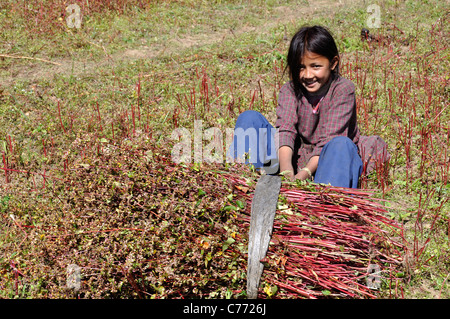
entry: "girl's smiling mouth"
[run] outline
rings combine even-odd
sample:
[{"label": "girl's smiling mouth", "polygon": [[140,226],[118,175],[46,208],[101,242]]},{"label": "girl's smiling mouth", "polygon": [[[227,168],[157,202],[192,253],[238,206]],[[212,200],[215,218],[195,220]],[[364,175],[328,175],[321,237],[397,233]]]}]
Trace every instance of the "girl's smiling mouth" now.
[{"label": "girl's smiling mouth", "polygon": [[304,81],[305,86],[312,87],[318,82],[315,80],[312,81]]},{"label": "girl's smiling mouth", "polygon": [[314,81],[303,81],[303,85],[306,87],[304,88],[311,89],[315,88],[318,84],[319,86],[319,82],[316,80],[312,80]]}]

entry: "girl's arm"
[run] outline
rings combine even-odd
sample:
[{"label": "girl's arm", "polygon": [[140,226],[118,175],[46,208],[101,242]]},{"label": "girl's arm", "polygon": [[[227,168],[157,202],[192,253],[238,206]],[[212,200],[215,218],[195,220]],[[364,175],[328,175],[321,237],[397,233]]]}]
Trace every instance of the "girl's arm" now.
[{"label": "girl's arm", "polygon": [[311,157],[304,170],[300,169],[294,177],[294,170],[292,162],[293,150],[288,146],[281,146],[278,153],[280,168],[280,172],[286,172],[285,176],[292,181],[296,179],[305,180],[311,178],[309,174],[308,169],[313,175],[318,167],[319,156],[315,156]]},{"label": "girl's arm", "polygon": [[[312,156],[305,167],[305,169],[300,169],[296,175],[295,176],[296,179],[305,180],[311,178],[311,177],[309,174],[310,171],[313,175],[317,169],[318,166],[319,156]],[[309,169],[309,173],[308,171]]]},{"label": "girl's arm", "polygon": [[292,161],[293,157],[293,151],[297,134],[297,129],[296,127],[298,122],[297,105],[297,100],[291,84],[287,83],[282,87],[278,98],[277,119],[275,126],[277,127],[277,138],[279,147],[278,151],[278,155],[280,167],[280,172],[289,171],[289,173],[285,176],[293,180],[294,176],[294,169]]},{"label": "girl's arm", "polygon": [[294,174],[294,170],[292,162],[293,151],[291,147],[287,146],[281,146],[278,151],[278,155],[280,168],[280,172],[282,173],[287,171],[289,172],[285,174],[285,177],[290,178],[288,179],[293,180]]}]

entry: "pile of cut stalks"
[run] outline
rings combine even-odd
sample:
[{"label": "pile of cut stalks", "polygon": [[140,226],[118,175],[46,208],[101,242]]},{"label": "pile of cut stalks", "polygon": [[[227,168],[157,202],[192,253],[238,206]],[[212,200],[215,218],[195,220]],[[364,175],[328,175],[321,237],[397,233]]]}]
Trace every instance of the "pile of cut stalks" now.
[{"label": "pile of cut stalks", "polygon": [[[402,225],[389,218],[383,200],[373,198],[374,192],[365,190],[340,188],[304,182],[291,183],[283,182],[280,193],[271,241],[266,256],[262,261],[265,266],[261,281],[259,298],[356,298],[402,298],[403,292],[397,276],[400,271],[407,246],[403,233]],[[247,208],[241,217],[245,227],[249,225],[253,193],[248,190],[247,182],[235,178],[233,183],[237,191],[247,199]]]}]

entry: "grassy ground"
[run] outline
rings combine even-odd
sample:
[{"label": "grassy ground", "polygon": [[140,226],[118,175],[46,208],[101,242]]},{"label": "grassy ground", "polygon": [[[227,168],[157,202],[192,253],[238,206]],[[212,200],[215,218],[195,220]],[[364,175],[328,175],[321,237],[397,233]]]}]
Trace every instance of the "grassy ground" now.
[{"label": "grassy ground", "polygon": [[[392,157],[388,173],[377,172],[363,181],[365,187],[376,189],[376,196],[384,198],[392,218],[402,221],[410,245],[405,257],[402,291],[405,298],[450,298],[450,269],[449,138],[449,19],[448,2],[435,0],[426,1],[388,0],[378,2],[381,14],[379,28],[369,28],[375,39],[369,43],[360,41],[360,28],[367,27],[372,17],[366,1],[237,1],[157,1],[144,5],[140,1],[80,2],[81,28],[69,28],[65,1],[49,1],[4,1],[0,4],[1,36],[0,61],[0,146],[2,158],[0,173],[1,251],[0,258],[0,297],[61,297],[67,294],[56,289],[63,279],[68,261],[78,258],[91,247],[110,240],[125,243],[114,252],[123,257],[123,263],[112,260],[112,253],[90,269],[93,274],[83,274],[87,285],[102,282],[103,286],[82,292],[84,297],[143,297],[135,287],[145,281],[152,288],[147,295],[174,297],[176,292],[164,291],[163,281],[171,277],[171,264],[153,265],[154,282],[147,278],[138,278],[138,271],[149,272],[138,265],[142,251],[132,247],[153,240],[154,249],[170,252],[170,248],[156,242],[164,240],[163,229],[183,233],[178,221],[134,242],[133,232],[121,218],[108,215],[114,207],[118,215],[132,197],[118,201],[110,190],[122,186],[123,193],[137,198],[135,206],[150,202],[143,190],[156,191],[142,182],[150,170],[162,197],[153,198],[146,210],[158,214],[183,213],[187,219],[190,211],[205,217],[200,227],[178,237],[179,241],[199,240],[202,250],[191,249],[178,261],[195,268],[188,256],[197,254],[206,269],[199,276],[208,276],[207,267],[225,244],[246,236],[223,216],[209,216],[207,212],[221,212],[234,198],[202,203],[202,195],[216,183],[217,176],[208,175],[200,183],[196,164],[182,174],[167,161],[174,141],[170,135],[175,128],[193,129],[195,120],[203,120],[203,127],[232,128],[239,112],[251,108],[261,111],[273,122],[278,89],[287,79],[284,73],[284,58],[291,35],[303,24],[324,24],[333,32],[342,54],[341,73],[356,83],[359,123],[364,135],[378,134],[387,141]],[[197,275],[186,269],[183,283],[190,288],[176,293],[207,297],[241,297],[245,275],[239,246],[225,261],[217,261],[216,286],[194,285],[186,278]],[[76,239],[62,236],[72,227],[81,231],[89,226],[104,230],[121,229],[110,236]],[[183,179],[191,183],[183,184],[189,195],[181,189],[167,195],[161,190]],[[226,222],[228,231],[214,235],[211,222]],[[173,169],[164,173],[165,167],[151,164],[157,157]],[[214,238],[218,249],[216,255],[205,252]],[[216,193],[230,195],[230,191],[220,183]],[[195,199],[196,207],[189,210],[186,198]],[[126,167],[122,173],[101,168]],[[89,216],[92,212],[105,217],[94,221]],[[145,229],[145,225],[133,219],[136,229]],[[72,221],[79,216],[86,217],[78,226]],[[225,277],[233,282],[229,290]],[[74,249],[62,250],[60,244]],[[96,259],[103,252],[95,251]]]}]

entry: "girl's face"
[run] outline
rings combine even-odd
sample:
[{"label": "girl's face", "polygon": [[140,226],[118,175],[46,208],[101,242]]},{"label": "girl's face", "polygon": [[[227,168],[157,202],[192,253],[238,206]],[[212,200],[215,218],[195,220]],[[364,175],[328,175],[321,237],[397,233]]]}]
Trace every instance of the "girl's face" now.
[{"label": "girl's face", "polygon": [[308,92],[312,93],[316,92],[327,83],[330,78],[332,72],[336,67],[338,63],[338,58],[337,56],[330,62],[327,57],[310,52],[306,51],[302,58],[300,66],[300,73],[299,75],[301,84],[303,85]]}]

